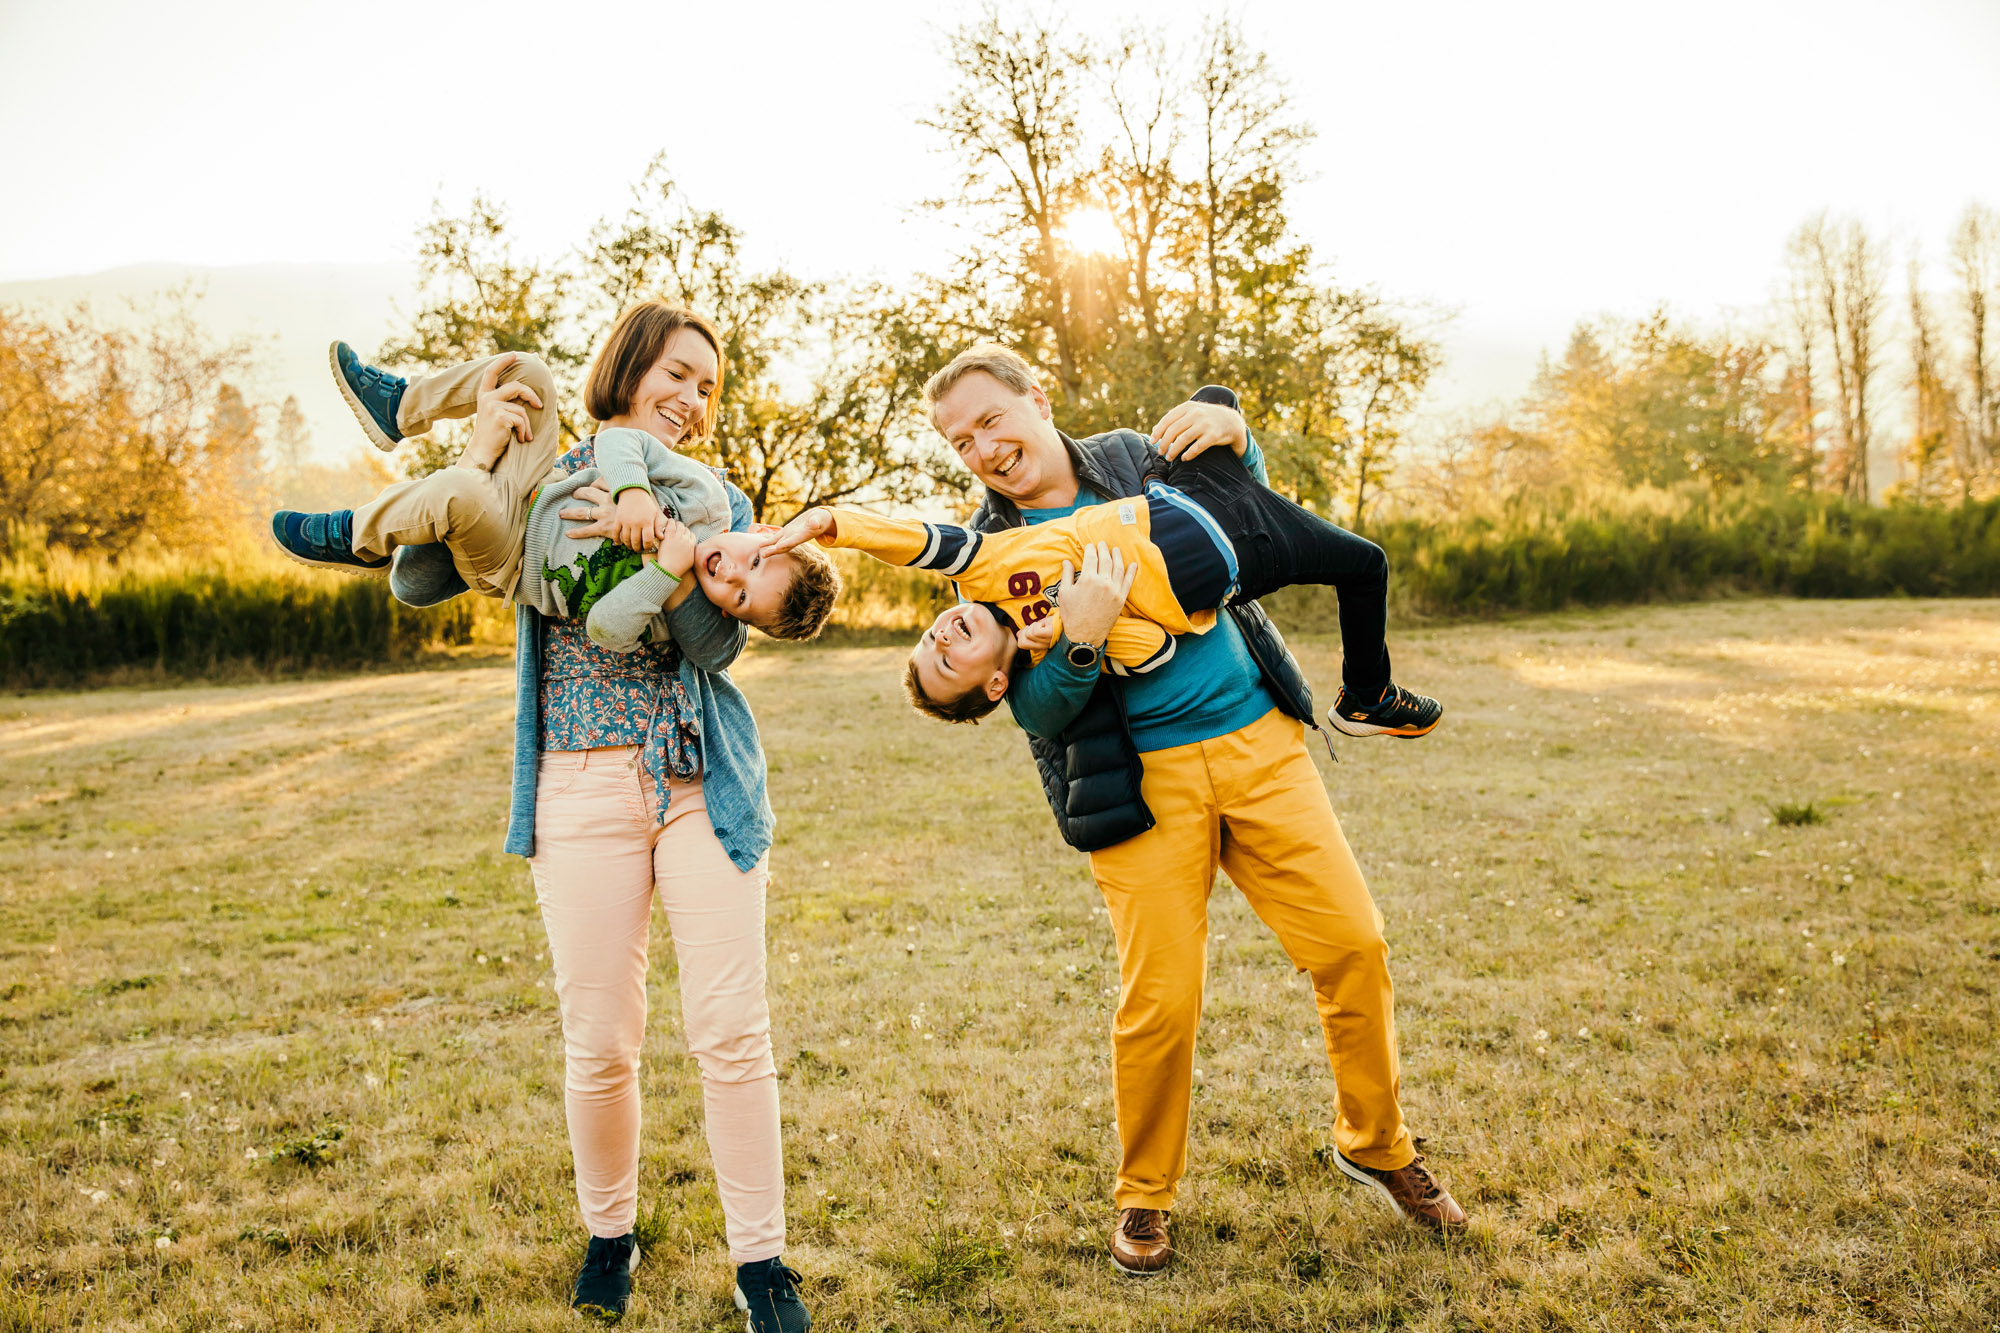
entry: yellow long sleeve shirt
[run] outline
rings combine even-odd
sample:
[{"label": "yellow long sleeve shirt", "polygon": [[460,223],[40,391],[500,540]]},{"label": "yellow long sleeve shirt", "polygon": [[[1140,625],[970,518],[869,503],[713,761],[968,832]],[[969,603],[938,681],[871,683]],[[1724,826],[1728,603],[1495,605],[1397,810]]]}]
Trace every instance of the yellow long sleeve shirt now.
[{"label": "yellow long sleeve shirt", "polygon": [[1079,566],[1084,548],[1103,542],[1140,568],[1121,614],[1106,640],[1104,653],[1114,670],[1149,672],[1172,657],[1173,635],[1206,633],[1216,623],[1214,609],[1185,612],[1172,592],[1165,557],[1151,539],[1149,507],[1145,498],[1128,498],[1082,508],[1065,518],[986,534],[961,526],[887,517],[855,509],[831,506],[835,532],[819,539],[826,546],[857,549],[886,563],[931,570],[951,580],[964,599],[998,605],[1022,628],[1053,616],[1060,633],[1060,614],[1052,594],[1059,583],[1064,562]]}]

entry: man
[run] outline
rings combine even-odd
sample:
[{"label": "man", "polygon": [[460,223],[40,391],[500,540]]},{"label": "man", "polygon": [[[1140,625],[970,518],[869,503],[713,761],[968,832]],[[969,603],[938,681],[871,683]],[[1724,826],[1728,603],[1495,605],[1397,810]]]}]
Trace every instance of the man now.
[{"label": "man", "polygon": [[[1185,637],[1173,658],[1151,675],[1123,678],[1100,672],[1097,658],[1124,596],[1108,570],[1085,568],[1059,590],[1065,630],[1043,662],[1023,674],[1006,699],[1029,739],[1064,840],[1087,853],[1115,932],[1122,989],[1114,1023],[1114,1080],[1121,1154],[1111,1248],[1115,1265],[1132,1276],[1160,1273],[1172,1260],[1169,1217],[1186,1164],[1193,1061],[1206,961],[1207,901],[1219,863],[1312,982],[1338,1095],[1334,1129],[1340,1170],[1379,1192],[1400,1214],[1435,1230],[1463,1228],[1466,1215],[1426,1169],[1401,1116],[1391,987],[1380,919],[1303,741],[1314,722],[1310,692],[1282,640],[1255,602],[1233,608],[1208,635]],[[1074,440],[1053,427],[1049,402],[1026,361],[1002,346],[969,348],[925,385],[932,421],[987,492],[971,526],[986,532],[1064,517],[1082,505],[1141,495],[1148,465],[1227,445],[1262,482],[1262,459],[1228,390],[1206,389],[1164,417],[1151,440],[1127,430]],[[1349,581],[1359,591],[1376,590],[1388,571],[1379,549],[1357,537]],[[1406,707],[1437,706],[1417,695]]]}]

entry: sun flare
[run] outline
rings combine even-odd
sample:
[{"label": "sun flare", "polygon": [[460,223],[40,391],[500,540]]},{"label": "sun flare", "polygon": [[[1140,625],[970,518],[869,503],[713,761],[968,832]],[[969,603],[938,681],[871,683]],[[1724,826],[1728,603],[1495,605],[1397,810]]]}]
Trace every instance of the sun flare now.
[{"label": "sun flare", "polygon": [[1116,222],[1109,212],[1103,209],[1092,208],[1077,210],[1066,217],[1060,230],[1061,237],[1070,248],[1081,254],[1110,255],[1118,253],[1123,247],[1123,238]]}]

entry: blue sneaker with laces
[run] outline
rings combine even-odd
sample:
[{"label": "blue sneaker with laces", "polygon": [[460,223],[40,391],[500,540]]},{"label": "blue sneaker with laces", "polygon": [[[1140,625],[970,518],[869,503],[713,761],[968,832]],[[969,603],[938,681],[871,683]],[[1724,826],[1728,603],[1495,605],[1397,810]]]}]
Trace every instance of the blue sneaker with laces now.
[{"label": "blue sneaker with laces", "polygon": [[796,1291],[802,1275],[784,1265],[780,1257],[738,1266],[734,1300],[738,1310],[747,1315],[746,1333],[806,1333],[812,1326],[811,1315]]},{"label": "blue sneaker with laces", "polygon": [[273,515],[271,525],[272,537],[284,555],[302,564],[345,572],[380,577],[388,571],[391,561],[387,558],[367,558],[357,555],[352,548],[352,510],[342,510],[323,513],[304,513],[282,509]]},{"label": "blue sneaker with laces", "polygon": [[342,394],[372,443],[384,451],[392,451],[405,436],[397,424],[400,403],[408,384],[408,380],[363,363],[349,345],[341,340],[330,345],[330,362]]},{"label": "blue sneaker with laces", "polygon": [[458,572],[444,543],[424,543],[398,547],[393,554],[389,577],[392,594],[406,605],[421,608],[442,604],[469,590],[469,586]]}]

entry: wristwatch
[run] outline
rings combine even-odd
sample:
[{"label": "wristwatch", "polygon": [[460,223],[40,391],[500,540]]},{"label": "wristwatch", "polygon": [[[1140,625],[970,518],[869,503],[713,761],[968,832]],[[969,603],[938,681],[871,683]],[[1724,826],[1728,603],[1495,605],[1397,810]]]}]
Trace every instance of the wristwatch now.
[{"label": "wristwatch", "polygon": [[1099,648],[1093,645],[1071,642],[1067,648],[1066,657],[1069,663],[1074,667],[1085,670],[1096,667],[1101,655]]}]

